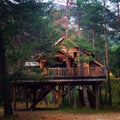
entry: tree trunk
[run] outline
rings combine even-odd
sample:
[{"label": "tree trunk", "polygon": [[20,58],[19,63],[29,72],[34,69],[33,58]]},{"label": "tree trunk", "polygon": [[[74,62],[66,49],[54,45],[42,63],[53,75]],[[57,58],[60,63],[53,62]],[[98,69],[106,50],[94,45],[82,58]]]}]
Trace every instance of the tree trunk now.
[{"label": "tree trunk", "polygon": [[5,59],[5,49],[4,42],[2,37],[2,33],[0,30],[0,76],[1,88],[0,86],[2,93],[2,97],[4,112],[4,116],[8,116],[13,114],[12,111],[11,101],[10,96],[10,85],[8,80],[6,76],[6,72]]},{"label": "tree trunk", "polygon": [[66,2],[66,38],[68,38],[68,0]]},{"label": "tree trunk", "polygon": [[109,105],[112,105],[112,100],[111,91],[111,87],[110,76],[109,72],[110,74],[109,67],[109,61],[108,48],[107,34],[107,28],[106,17],[105,12],[106,4],[106,0],[103,0],[104,6],[104,12],[103,10],[104,14],[103,12],[104,17],[103,15],[104,19],[104,33],[105,47],[105,53],[106,61],[106,65],[107,69],[106,70],[106,74],[108,81],[108,93],[109,101],[108,99]]},{"label": "tree trunk", "polygon": [[84,101],[85,107],[89,108],[90,106],[88,95],[87,90],[85,85],[82,86],[83,88],[82,87]]}]

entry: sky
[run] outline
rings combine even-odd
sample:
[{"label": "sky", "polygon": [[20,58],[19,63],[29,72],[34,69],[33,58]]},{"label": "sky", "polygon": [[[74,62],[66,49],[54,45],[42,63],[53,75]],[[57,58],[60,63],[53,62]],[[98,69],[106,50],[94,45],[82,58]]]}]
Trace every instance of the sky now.
[{"label": "sky", "polygon": [[66,0],[43,0],[44,2],[53,1],[54,3],[58,3],[64,5],[66,4]]},{"label": "sky", "polygon": [[48,2],[49,1],[58,2],[65,3],[67,1],[65,0],[44,0],[42,1]]},{"label": "sky", "polygon": [[[66,5],[66,1],[68,0],[42,0],[45,2],[51,1],[55,3],[61,4],[62,5]],[[113,9],[113,5],[107,0],[107,4],[105,5],[109,6],[109,9],[112,10]],[[98,0],[102,2],[104,0]],[[70,0],[73,1],[77,1],[75,0]]]}]

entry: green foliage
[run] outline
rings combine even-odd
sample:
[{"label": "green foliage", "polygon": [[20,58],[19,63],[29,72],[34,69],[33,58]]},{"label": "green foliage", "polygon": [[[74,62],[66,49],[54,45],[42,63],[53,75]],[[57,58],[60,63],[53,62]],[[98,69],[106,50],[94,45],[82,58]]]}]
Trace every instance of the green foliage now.
[{"label": "green foliage", "polygon": [[[116,105],[116,106],[120,104],[120,95],[119,97],[120,91],[120,81],[115,79],[116,78],[111,78],[111,86],[112,94],[111,92],[112,96],[112,100],[113,106]],[[104,106],[106,104],[107,106],[108,102],[108,81],[104,81],[106,82],[102,83],[102,100]]]},{"label": "green foliage", "polygon": [[96,1],[92,0],[93,1],[89,0],[86,1],[82,0],[78,0],[77,2],[77,6],[80,8],[77,10],[81,12],[79,12],[80,14],[80,25],[86,34],[87,34],[92,37],[92,33],[93,35],[92,31],[95,31],[96,36],[98,33],[100,33],[100,32],[102,28],[101,24],[103,20],[102,18],[103,18],[101,14],[103,10],[101,2],[100,2],[97,0]]},{"label": "green foliage", "polygon": [[76,35],[73,34],[67,38],[63,41],[62,42],[62,43],[65,47],[69,49],[69,48],[74,47],[78,47],[78,45],[76,43]]},{"label": "green foliage", "polygon": [[15,0],[15,2],[11,1],[2,2],[3,6],[6,6],[2,8],[3,12],[3,15],[1,20],[3,24],[1,25],[2,27],[3,38],[5,42],[6,48],[6,56],[7,70],[9,75],[13,75],[15,78],[15,76],[19,78],[21,72],[21,76],[22,76],[22,72],[25,61],[29,61],[30,60],[30,56],[36,56],[39,52],[43,52],[44,51],[45,56],[49,59],[48,57],[50,57],[50,52],[55,50],[55,48],[51,47],[54,42],[59,36],[59,35],[55,30],[51,23],[52,23],[50,18],[51,16],[51,3],[48,3],[38,2],[34,0],[30,0],[20,1]]},{"label": "green foliage", "polygon": [[[105,49],[104,45],[105,41],[103,40],[104,32],[104,20],[106,21],[107,27],[107,31],[108,43],[110,43],[115,44],[113,43],[118,43],[119,39],[119,35],[118,30],[119,32],[117,25],[118,27],[117,17],[115,13],[115,12],[112,11],[106,6],[105,10],[104,7],[100,1],[98,0],[77,0],[77,5],[76,14],[76,20],[79,21],[79,26],[82,28],[81,33],[84,36],[86,36],[88,43],[92,43],[95,48],[97,48],[96,53],[96,58],[102,62],[103,63],[104,61]],[[110,44],[109,45],[108,47],[111,47]],[[117,4],[117,1],[113,1],[116,2]],[[105,13],[105,18],[104,16]],[[113,0],[109,0],[111,1]],[[99,52],[98,50],[99,48]]]},{"label": "green foliage", "polygon": [[93,56],[87,56],[83,54],[82,56],[81,54],[80,61],[81,62],[89,62],[94,60],[95,59],[91,57]]},{"label": "green foliage", "polygon": [[120,58],[119,60],[120,56],[120,45],[118,44],[116,45],[115,45],[111,48],[110,55],[110,66],[111,72],[115,75],[116,79],[118,77],[120,77],[120,66],[119,68],[120,62]]},{"label": "green foliage", "polygon": [[118,81],[112,80],[111,84],[112,88],[112,98],[113,104],[117,104],[115,103],[120,104],[120,81],[116,80]]},{"label": "green foliage", "polygon": [[82,36],[76,39],[77,46],[78,45],[80,49],[80,50],[85,51],[87,51],[94,52],[93,48],[92,50],[93,46],[92,43],[88,42],[86,38]]},{"label": "green foliage", "polygon": [[[46,75],[41,75],[41,74],[43,71],[44,70],[36,67],[25,67],[22,69],[23,75],[23,77],[22,75],[23,79],[29,80],[42,81],[42,80],[45,76]],[[22,78],[21,78],[21,79],[22,79]]]}]

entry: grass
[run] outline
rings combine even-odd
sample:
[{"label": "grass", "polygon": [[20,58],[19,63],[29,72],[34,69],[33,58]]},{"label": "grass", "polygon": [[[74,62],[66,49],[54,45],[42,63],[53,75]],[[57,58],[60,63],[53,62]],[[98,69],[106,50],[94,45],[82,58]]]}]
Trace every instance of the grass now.
[{"label": "grass", "polygon": [[105,105],[103,106],[98,110],[90,108],[82,107],[67,107],[61,108],[57,111],[65,112],[76,113],[92,113],[90,114],[95,113],[105,113],[116,112],[120,112],[120,105],[116,106],[118,105],[111,106]]}]

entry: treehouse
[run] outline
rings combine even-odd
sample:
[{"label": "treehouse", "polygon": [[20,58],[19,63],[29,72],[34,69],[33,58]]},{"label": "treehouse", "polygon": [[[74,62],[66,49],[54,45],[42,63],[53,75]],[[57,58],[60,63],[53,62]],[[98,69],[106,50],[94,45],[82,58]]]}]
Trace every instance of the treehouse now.
[{"label": "treehouse", "polygon": [[[37,81],[33,80],[29,81],[26,80],[22,81],[12,82],[13,86],[13,93],[14,107],[16,110],[16,102],[19,91],[20,88],[24,92],[20,94],[22,95],[24,93],[25,96],[26,106],[27,109],[34,109],[38,103],[50,93],[52,93],[54,97],[53,96],[54,100],[52,101],[57,101],[58,106],[60,106],[64,97],[68,97],[68,105],[71,106],[71,105],[76,103],[75,97],[76,91],[79,93],[79,104],[82,106],[99,108],[99,100],[100,102],[99,93],[99,88],[100,84],[104,81],[106,77],[105,74],[105,68],[102,64],[95,60],[95,55],[86,51],[82,51],[77,45],[73,43],[75,45],[71,45],[70,41],[67,41],[67,43],[68,44],[64,43],[66,41],[66,37],[62,36],[59,40],[55,42],[54,46],[58,46],[59,48],[54,54],[52,57],[53,59],[52,65],[49,61],[44,55],[45,54],[40,54],[36,56],[36,60],[39,64],[40,69],[44,69],[43,70],[40,74],[45,76],[46,77],[41,80],[43,81]],[[28,102],[31,101],[32,103],[29,108],[29,106]]]},{"label": "treehouse", "polygon": [[79,76],[88,77],[86,76],[97,77],[104,76],[105,74],[105,70],[103,65],[97,61],[95,59],[95,55],[92,53],[88,53],[90,52],[80,50],[78,46],[74,44],[74,46],[71,46],[71,44],[69,48],[70,41],[68,41],[67,46],[67,48],[64,44],[64,41],[66,41],[66,38],[63,36],[53,45],[58,46],[59,46],[59,48],[56,52],[53,57],[54,59],[54,64],[50,66],[49,62],[43,57],[38,55],[37,57],[36,55],[36,59],[40,64],[40,68],[46,68],[48,66],[50,67],[47,69],[45,69],[44,73],[49,74],[53,76]]}]

